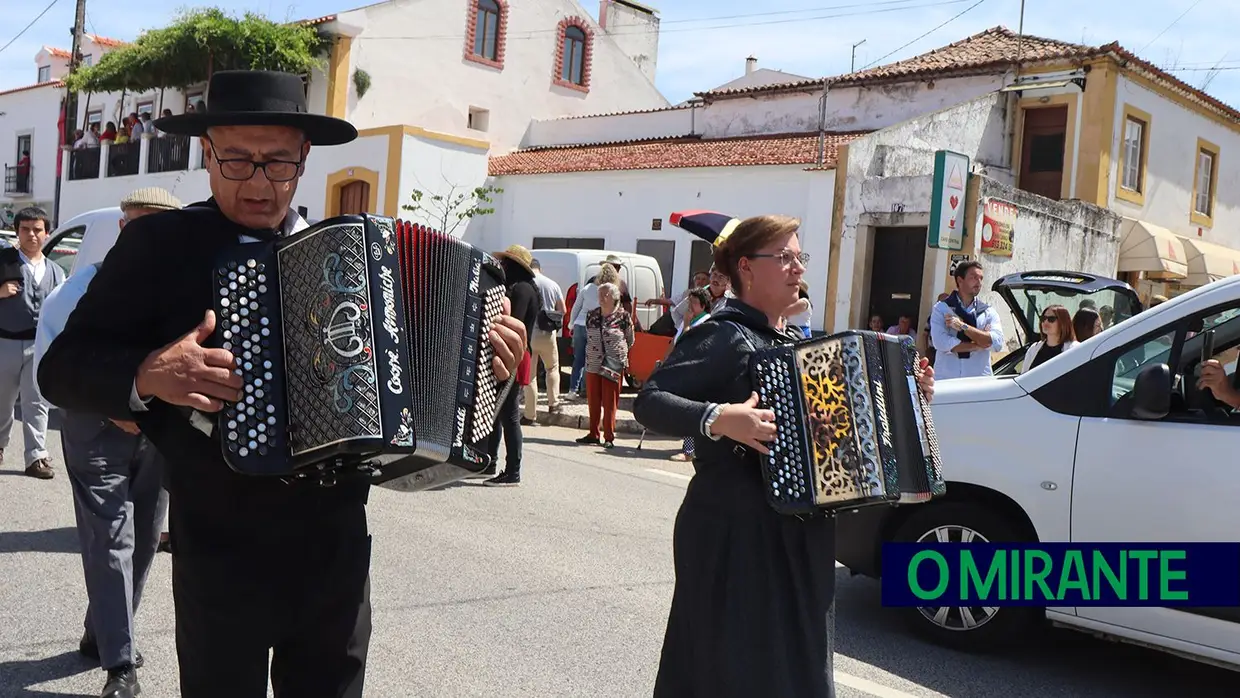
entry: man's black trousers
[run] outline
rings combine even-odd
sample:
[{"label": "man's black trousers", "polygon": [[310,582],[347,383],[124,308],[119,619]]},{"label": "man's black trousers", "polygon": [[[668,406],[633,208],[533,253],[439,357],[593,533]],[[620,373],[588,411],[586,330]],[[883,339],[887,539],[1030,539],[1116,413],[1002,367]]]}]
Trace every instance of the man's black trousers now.
[{"label": "man's black trousers", "polygon": [[170,532],[173,543],[173,587],[176,618],[176,633],[182,698],[266,698],[269,673],[276,698],[361,698],[371,623],[369,572],[371,541],[366,528],[364,506],[337,520],[338,525],[266,536],[256,529],[247,544],[225,551],[213,540],[205,551],[178,531],[174,503]]}]

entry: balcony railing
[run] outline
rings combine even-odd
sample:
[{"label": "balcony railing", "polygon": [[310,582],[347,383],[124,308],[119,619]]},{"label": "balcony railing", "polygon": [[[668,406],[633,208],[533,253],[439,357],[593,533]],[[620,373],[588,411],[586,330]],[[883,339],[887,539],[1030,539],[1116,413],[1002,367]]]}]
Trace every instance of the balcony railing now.
[{"label": "balcony railing", "polygon": [[4,171],[4,193],[7,195],[28,195],[32,193],[32,180],[33,168],[29,165],[22,166],[5,166]]},{"label": "balcony railing", "polygon": [[75,181],[169,173],[203,169],[205,163],[199,139],[167,134],[161,137],[143,136],[138,140],[119,143],[104,141],[98,146],[78,149],[64,148],[62,167],[67,180]]}]

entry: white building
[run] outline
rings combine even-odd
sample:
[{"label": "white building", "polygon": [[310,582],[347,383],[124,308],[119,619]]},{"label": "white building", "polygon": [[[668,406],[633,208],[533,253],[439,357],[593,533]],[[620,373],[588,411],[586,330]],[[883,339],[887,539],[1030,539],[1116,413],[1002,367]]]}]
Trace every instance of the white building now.
[{"label": "white building", "polygon": [[0,164],[3,168],[3,188],[0,192],[0,229],[10,229],[14,212],[24,207],[36,205],[52,211],[55,195],[59,143],[57,125],[62,85],[57,79],[0,92]]},{"label": "white building", "polygon": [[[386,2],[306,21],[332,40],[326,67],[307,76],[308,105],[312,111],[347,119],[358,127],[362,137],[353,145],[312,151],[295,203],[312,219],[365,210],[387,215],[410,217],[403,209],[415,189],[431,194],[474,189],[486,181],[486,155],[519,146],[532,120],[604,110],[664,108],[669,104],[652,84],[657,63],[658,21],[654,11],[627,0],[602,0],[598,23],[574,0],[546,0],[509,7],[508,0],[429,0],[420,3]],[[113,202],[129,191],[140,186],[164,186],[186,201],[200,200],[209,192],[199,143],[170,137],[65,154],[60,219]],[[143,95],[92,95],[81,115],[88,120],[149,108],[179,113],[202,98],[202,85]],[[412,216],[415,221],[435,225],[434,217]]]},{"label": "white building", "polygon": [[[1228,147],[1240,148],[1240,113],[1114,45],[1094,47],[1035,37],[996,27],[908,60],[831,78],[771,83],[756,77],[750,60],[742,77],[673,108],[540,121],[532,125],[524,150],[491,158],[490,172],[505,191],[495,215],[476,221],[468,233],[489,248],[516,242],[538,247],[569,243],[651,253],[672,269],[670,288],[678,291],[705,262],[706,250],[684,232],[661,224],[676,209],[713,208],[738,216],[779,212],[803,218],[802,246],[812,255],[807,276],[816,308],[815,329],[861,326],[868,313],[925,315],[939,292],[950,289],[948,252],[926,248],[934,152],[942,149],[961,151],[990,183],[978,197],[993,198],[995,187],[1016,186],[1027,220],[1044,220],[1054,201],[1076,199],[1095,208],[1058,211],[1071,224],[1058,239],[1021,222],[1015,251],[999,255],[968,236],[963,254],[982,255],[991,275],[1024,269],[1064,267],[1127,278],[1147,293],[1156,290],[1140,274],[1196,285],[1240,270],[1240,231],[1228,224],[1240,203],[1227,196],[1240,173],[1240,158],[1227,159]],[[1106,208],[1124,217],[1118,248],[1103,214]],[[1025,201],[1027,195],[1046,197],[1045,205]]]}]

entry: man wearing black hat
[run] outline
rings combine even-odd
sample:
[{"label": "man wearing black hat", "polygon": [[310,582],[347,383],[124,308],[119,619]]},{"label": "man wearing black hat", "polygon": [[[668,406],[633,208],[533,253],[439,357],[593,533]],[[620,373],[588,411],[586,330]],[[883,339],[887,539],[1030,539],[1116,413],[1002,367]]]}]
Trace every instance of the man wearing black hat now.
[{"label": "man wearing black hat", "polygon": [[[358,136],[355,128],[345,121],[308,113],[302,79],[292,74],[255,71],[220,71],[211,76],[206,109],[158,120],[155,127],[167,133],[201,137],[213,197],[184,209],[145,216],[127,225],[63,330],[43,355],[39,368],[40,385],[49,400],[63,408],[90,411],[116,420],[134,421],[172,465],[166,469],[181,696],[185,698],[264,698],[269,675],[276,697],[361,698],[370,627],[369,577],[370,545],[365,513],[369,484],[360,476],[328,486],[243,477],[223,462],[220,441],[191,424],[184,407],[214,414],[241,395],[231,353],[203,345],[215,328],[210,277],[217,254],[238,242],[275,239],[307,227],[289,207],[311,146],[345,144]],[[506,314],[492,333],[498,378],[508,377],[525,351],[524,326]]]}]

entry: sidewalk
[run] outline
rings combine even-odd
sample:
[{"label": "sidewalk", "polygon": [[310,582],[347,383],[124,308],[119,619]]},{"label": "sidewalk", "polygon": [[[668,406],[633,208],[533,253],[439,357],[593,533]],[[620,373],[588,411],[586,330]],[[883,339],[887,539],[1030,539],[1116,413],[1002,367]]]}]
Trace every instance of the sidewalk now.
[{"label": "sidewalk", "polygon": [[[584,396],[580,398],[571,393],[561,393],[559,403],[560,411],[556,413],[548,413],[545,393],[540,391],[538,397],[537,423],[542,424],[577,429],[587,433],[589,426],[588,405]],[[635,392],[626,387],[620,398],[615,430],[617,434],[640,436],[644,428],[632,416],[632,404]]]}]

